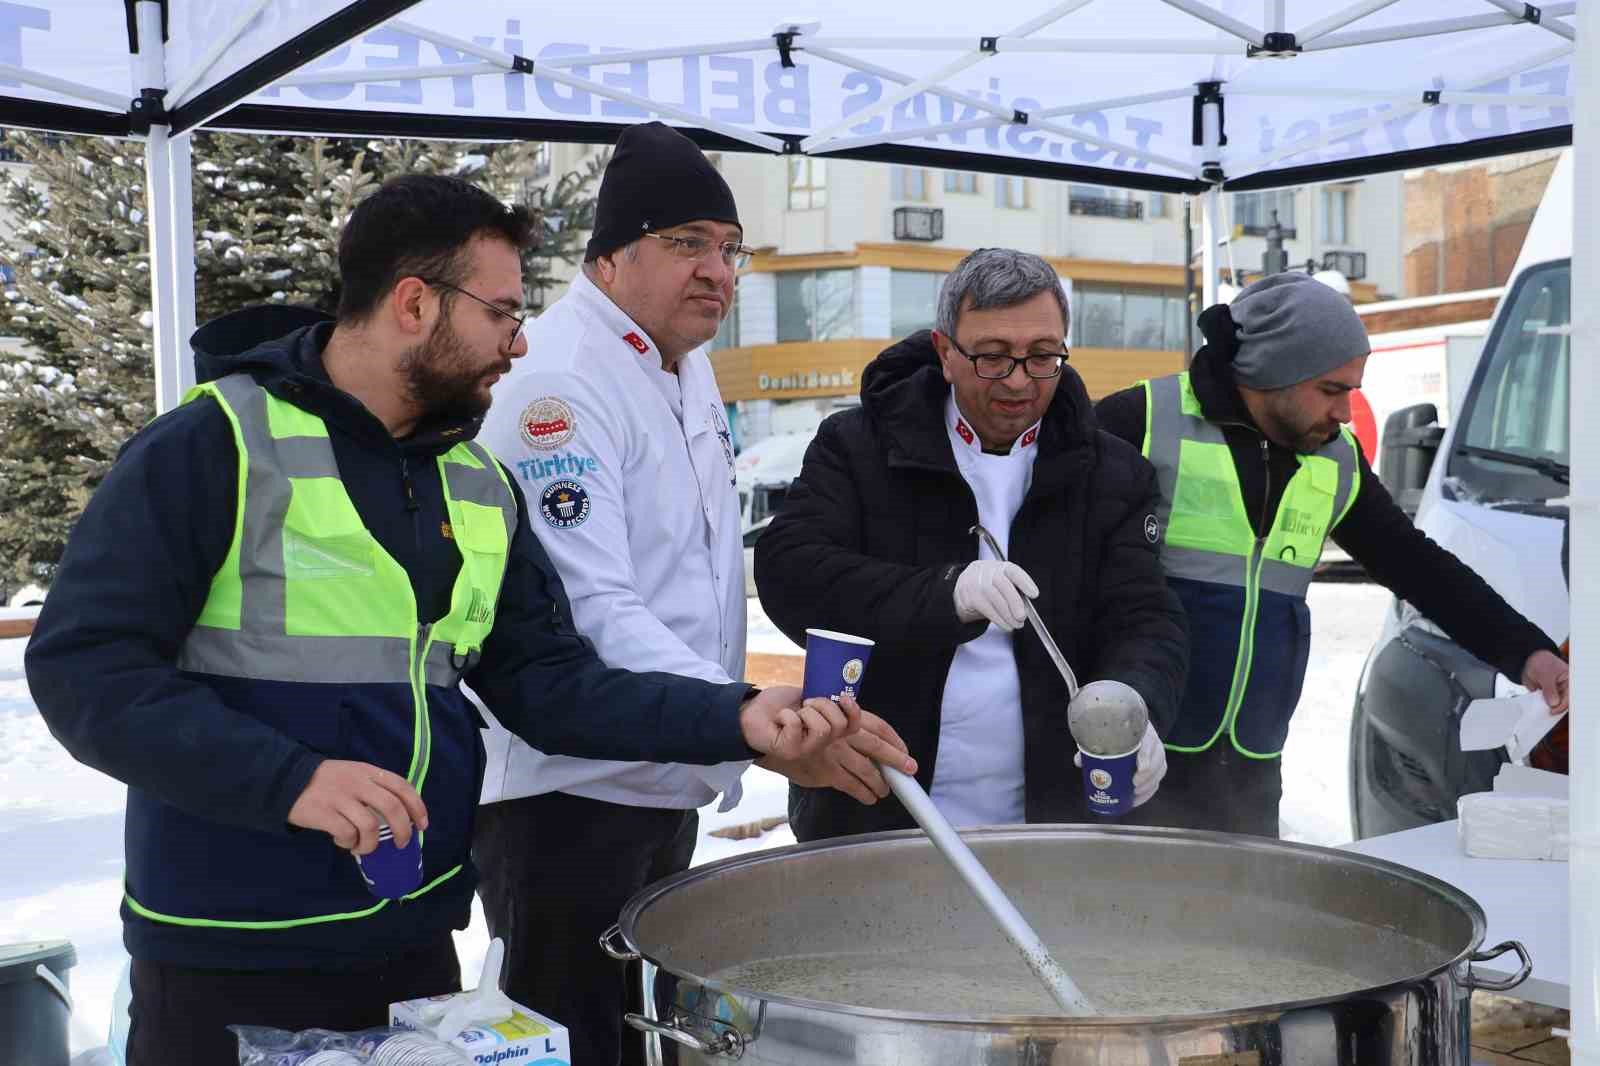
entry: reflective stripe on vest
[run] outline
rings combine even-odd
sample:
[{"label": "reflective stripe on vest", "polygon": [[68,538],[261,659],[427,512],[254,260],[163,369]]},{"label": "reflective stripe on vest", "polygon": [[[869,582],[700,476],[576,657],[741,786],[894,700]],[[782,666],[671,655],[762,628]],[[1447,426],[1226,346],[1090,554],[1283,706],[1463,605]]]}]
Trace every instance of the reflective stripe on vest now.
[{"label": "reflective stripe on vest", "polygon": [[[462,558],[448,613],[433,624],[420,624],[409,576],[367,530],[341,480],[325,422],[316,415],[273,396],[243,373],[191,388],[184,402],[211,395],[230,421],[238,456],[239,484],[233,539],[196,623],[180,651],[177,664],[183,671],[232,678],[339,685],[402,684],[411,689],[415,723],[407,780],[421,793],[432,750],[426,686],[454,687],[490,632],[517,517],[515,499],[500,467],[481,445],[461,442],[436,459],[453,538]],[[221,921],[157,914],[127,895],[130,908],[149,919],[184,925],[244,928],[280,928],[367,917],[389,901],[356,911],[268,922]],[[423,894],[460,871],[458,865],[406,898]]]},{"label": "reflective stripe on vest", "polygon": [[1245,593],[1237,656],[1223,714],[1215,734],[1199,747],[1168,746],[1176,751],[1193,752],[1208,750],[1226,730],[1239,753],[1256,758],[1275,758],[1280,752],[1254,752],[1240,743],[1236,726],[1250,681],[1259,600],[1262,590],[1304,601],[1327,536],[1350,509],[1359,488],[1358,448],[1347,430],[1314,453],[1297,455],[1299,468],[1286,487],[1266,538],[1258,538],[1245,506],[1232,453],[1221,428],[1205,418],[1187,372],[1145,382],[1147,426],[1143,452],[1157,470],[1161,493],[1162,564],[1168,578],[1240,588]]}]

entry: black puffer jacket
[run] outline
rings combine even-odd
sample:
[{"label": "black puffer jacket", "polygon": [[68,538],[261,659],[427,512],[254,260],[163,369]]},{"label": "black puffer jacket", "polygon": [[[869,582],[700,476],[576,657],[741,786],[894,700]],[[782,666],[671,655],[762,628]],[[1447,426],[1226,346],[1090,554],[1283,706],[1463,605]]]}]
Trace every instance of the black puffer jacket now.
[{"label": "black puffer jacket", "polygon": [[[756,546],[755,573],[762,604],[777,626],[800,644],[807,626],[861,634],[877,642],[861,690],[862,702],[898,729],[919,763],[920,784],[930,789],[937,755],[943,687],[957,646],[981,635],[988,623],[962,623],[953,599],[957,576],[977,555],[975,497],[958,471],[943,422],[947,391],[929,333],[920,332],[882,352],[863,372],[862,407],[824,420],[780,512]],[[1133,448],[1098,430],[1081,379],[1068,367],[1044,419],[1030,489],[1011,527],[1008,556],[1034,578],[1042,591],[1035,604],[1082,682],[1107,677],[1129,683],[1144,696],[1159,731],[1173,722],[1187,667],[1187,638],[1181,606],[1164,581],[1155,545],[1145,534],[1159,494],[1153,469]],[[1013,637],[1022,693],[1027,821],[1084,821],[1087,815],[1066,721],[1066,687],[1030,627]],[[800,840],[910,827],[914,822],[893,796],[868,808],[840,792],[790,787],[791,824]]]}]

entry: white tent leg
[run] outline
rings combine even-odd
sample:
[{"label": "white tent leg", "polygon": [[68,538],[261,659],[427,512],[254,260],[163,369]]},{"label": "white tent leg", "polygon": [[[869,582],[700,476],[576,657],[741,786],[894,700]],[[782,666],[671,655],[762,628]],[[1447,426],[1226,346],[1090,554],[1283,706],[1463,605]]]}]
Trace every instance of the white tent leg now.
[{"label": "white tent leg", "polygon": [[[1593,407],[1600,394],[1600,310],[1592,296],[1600,282],[1600,212],[1593,197],[1580,193],[1574,197],[1574,239],[1572,261],[1572,325],[1570,370],[1571,438],[1570,610],[1573,656],[1570,723],[1570,864],[1571,1056],[1574,1066],[1600,1066],[1600,760],[1600,618],[1600,428]],[[1587,117],[1573,123],[1574,190],[1593,189],[1600,178],[1600,124],[1593,118],[1600,106],[1600,4],[1585,2],[1578,12],[1579,30],[1573,64],[1578,114]]]},{"label": "white tent leg", "polygon": [[190,174],[188,137],[168,138],[166,126],[152,125],[146,144],[146,191],[151,279],[157,412],[164,412],[176,406],[194,379],[188,340],[194,328],[194,288],[192,199],[189,193]]},{"label": "white tent leg", "polygon": [[1218,302],[1218,273],[1217,250],[1219,214],[1221,189],[1213,185],[1202,196],[1201,231],[1202,310]]}]

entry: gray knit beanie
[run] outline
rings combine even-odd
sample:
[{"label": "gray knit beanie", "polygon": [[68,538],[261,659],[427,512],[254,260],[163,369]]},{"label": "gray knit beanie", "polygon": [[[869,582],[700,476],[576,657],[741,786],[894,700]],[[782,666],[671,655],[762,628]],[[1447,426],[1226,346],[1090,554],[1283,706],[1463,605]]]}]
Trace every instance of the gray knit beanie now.
[{"label": "gray knit beanie", "polygon": [[1275,274],[1248,285],[1229,305],[1217,305],[1202,316],[1200,324],[1207,340],[1231,360],[1237,383],[1258,390],[1283,389],[1317,377],[1371,351],[1365,327],[1346,296],[1302,272]]}]

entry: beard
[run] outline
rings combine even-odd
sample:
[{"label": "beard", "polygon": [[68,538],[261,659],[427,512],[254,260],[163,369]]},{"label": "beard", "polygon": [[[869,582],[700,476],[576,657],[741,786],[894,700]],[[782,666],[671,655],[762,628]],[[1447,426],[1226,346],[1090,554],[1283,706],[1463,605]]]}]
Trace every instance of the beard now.
[{"label": "beard", "polygon": [[1338,434],[1339,422],[1317,422],[1296,406],[1290,389],[1285,389],[1269,401],[1260,429],[1275,442],[1305,455],[1316,452]]},{"label": "beard", "polygon": [[407,352],[399,367],[405,379],[405,387],[408,398],[424,416],[475,419],[481,418],[490,407],[490,395],[483,382],[488,376],[509,370],[509,359],[485,368],[475,359],[469,347],[453,329],[447,316],[441,318],[427,339]]}]

